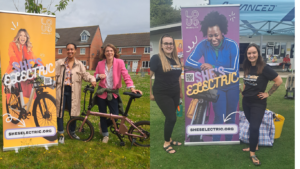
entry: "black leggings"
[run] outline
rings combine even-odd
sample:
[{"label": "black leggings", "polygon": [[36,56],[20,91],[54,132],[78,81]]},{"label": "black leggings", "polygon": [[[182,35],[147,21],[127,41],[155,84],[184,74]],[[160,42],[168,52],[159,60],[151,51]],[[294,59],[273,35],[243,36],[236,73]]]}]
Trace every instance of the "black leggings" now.
[{"label": "black leggings", "polygon": [[177,94],[171,93],[173,94],[155,94],[154,92],[154,97],[157,104],[163,113],[165,117],[164,133],[164,137],[165,141],[169,142],[173,131],[174,125],[175,125],[177,116],[176,115],[176,110],[179,104],[179,100],[180,96],[179,91]]},{"label": "black leggings", "polygon": [[250,150],[251,152],[255,152],[259,137],[259,129],[265,112],[266,106],[266,104],[260,104],[256,102],[254,102],[249,99],[247,99],[243,98],[243,102],[242,102],[244,113],[246,117],[250,124],[249,131],[250,129],[250,136],[249,140]]}]

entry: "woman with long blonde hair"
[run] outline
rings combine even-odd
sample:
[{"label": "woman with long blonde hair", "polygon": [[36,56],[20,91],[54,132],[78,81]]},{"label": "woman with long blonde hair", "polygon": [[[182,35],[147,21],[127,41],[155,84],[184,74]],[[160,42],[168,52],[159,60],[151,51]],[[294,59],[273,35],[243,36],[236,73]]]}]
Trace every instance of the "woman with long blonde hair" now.
[{"label": "woman with long blonde hair", "polygon": [[[181,65],[180,61],[178,57],[174,39],[169,35],[166,34],[160,38],[159,45],[159,54],[151,56],[150,65],[150,99],[155,100],[157,104],[163,113],[165,117],[164,133],[164,137],[165,141],[163,147],[165,151],[172,154],[176,152],[172,146],[181,145],[181,143],[176,141],[172,141],[171,137],[176,120],[176,109],[179,104],[179,99],[183,97],[181,89]],[[152,89],[152,76],[155,75],[155,79],[154,84]]]},{"label": "woman with long blonde hair", "polygon": [[32,44],[30,41],[30,37],[26,29],[20,29],[14,39],[9,45],[9,55],[10,59],[6,73],[8,73],[8,74],[12,72],[12,64],[15,62],[19,63],[19,62],[31,59],[36,59],[32,51]]}]

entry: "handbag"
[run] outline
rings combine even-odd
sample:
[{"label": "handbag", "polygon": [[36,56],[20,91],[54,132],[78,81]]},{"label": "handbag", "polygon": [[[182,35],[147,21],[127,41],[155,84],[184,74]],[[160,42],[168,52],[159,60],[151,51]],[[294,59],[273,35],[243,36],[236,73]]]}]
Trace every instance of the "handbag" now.
[{"label": "handbag", "polygon": [[[258,145],[261,146],[273,146],[275,133],[275,127],[273,119],[273,112],[269,110],[265,110],[264,116],[261,124],[259,130],[259,140]],[[239,139],[243,142],[245,143],[249,143],[250,132],[249,131],[249,123],[245,116],[244,112],[243,111],[239,111],[239,126],[240,130],[239,133]]]}]

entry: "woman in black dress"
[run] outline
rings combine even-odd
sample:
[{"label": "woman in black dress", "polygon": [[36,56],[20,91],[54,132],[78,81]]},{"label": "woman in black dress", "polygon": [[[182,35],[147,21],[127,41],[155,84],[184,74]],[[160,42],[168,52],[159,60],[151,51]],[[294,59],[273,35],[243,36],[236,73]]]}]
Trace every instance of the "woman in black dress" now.
[{"label": "woman in black dress", "polygon": [[[265,64],[260,54],[259,47],[255,44],[250,44],[247,48],[246,53],[243,65],[244,73],[244,91],[242,92],[243,96],[243,100],[242,104],[245,115],[250,124],[250,129],[249,148],[242,149],[245,151],[250,151],[250,158],[254,165],[259,165],[261,164],[255,154],[255,151],[258,150],[258,146],[259,128],[262,121],[267,104],[267,97],[270,97],[277,89],[281,85],[282,81],[281,77],[271,68]],[[267,85],[270,80],[274,81],[274,84],[271,89],[267,92],[265,92]]]},{"label": "woman in black dress", "polygon": [[[159,54],[151,56],[150,65],[150,99],[155,100],[157,104],[165,116],[164,133],[164,137],[165,141],[163,147],[167,152],[172,154],[176,152],[171,146],[177,145],[181,145],[181,143],[176,141],[172,141],[171,137],[176,120],[176,109],[179,104],[179,99],[182,98],[181,83],[181,66],[180,59],[178,58],[174,40],[171,36],[165,35],[160,38],[159,44]],[[155,81],[153,87],[153,94],[152,91],[152,81],[151,77],[155,74]]]}]

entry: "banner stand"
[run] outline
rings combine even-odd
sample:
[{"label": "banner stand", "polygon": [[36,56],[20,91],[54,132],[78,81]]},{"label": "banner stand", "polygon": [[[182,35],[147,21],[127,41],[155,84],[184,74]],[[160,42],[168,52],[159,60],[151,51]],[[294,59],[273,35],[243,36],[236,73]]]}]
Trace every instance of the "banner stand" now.
[{"label": "banner stand", "polygon": [[23,149],[29,147],[43,147],[47,150],[49,150],[48,147],[54,146],[58,146],[58,144],[56,143],[50,143],[48,144],[43,144],[35,145],[25,146],[11,147],[3,148],[3,151],[15,151],[15,153],[18,153],[20,149]]},{"label": "banner stand", "polygon": [[212,5],[193,7],[181,7],[181,19],[182,23],[181,28],[183,43],[184,66],[185,110],[185,145],[219,145],[240,144],[239,137],[239,104],[239,31],[239,4],[234,5]]},{"label": "banner stand", "polygon": [[3,132],[3,151],[14,151],[18,153],[20,149],[27,147],[44,147],[47,151],[50,146],[58,145],[57,135],[56,92],[55,84],[56,79],[55,72],[55,54],[56,16],[39,14],[5,11],[0,11],[0,20],[1,24],[0,31],[0,35],[1,39],[0,44],[2,92],[2,118],[3,124],[2,128]]}]

